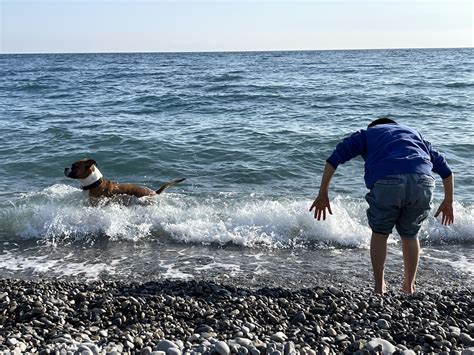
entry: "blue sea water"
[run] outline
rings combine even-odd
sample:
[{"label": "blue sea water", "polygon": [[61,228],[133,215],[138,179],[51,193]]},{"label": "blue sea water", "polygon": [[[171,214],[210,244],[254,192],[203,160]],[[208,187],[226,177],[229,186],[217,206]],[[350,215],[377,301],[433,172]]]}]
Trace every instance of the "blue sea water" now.
[{"label": "blue sea water", "polygon": [[[115,277],[132,279],[214,277],[256,284],[278,280],[285,285],[299,279],[303,284],[346,277],[358,281],[371,279],[367,248],[371,234],[366,223],[362,159],[357,159],[341,166],[332,181],[331,196],[334,215],[324,222],[315,221],[308,209],[317,191],[325,160],[339,141],[381,115],[418,129],[446,157],[454,172],[456,184],[455,224],[447,228],[431,215],[419,235],[424,247],[419,276],[427,284],[439,282],[439,275],[472,284],[474,227],[473,119],[473,49],[451,49],[275,52],[0,55],[0,277]],[[125,206],[114,203],[90,207],[77,182],[63,176],[63,168],[84,157],[94,158],[106,178],[121,182],[131,182],[155,188],[170,178],[185,176],[186,182],[153,199]],[[400,250],[396,234],[391,240],[388,262],[395,280],[401,272]],[[442,198],[442,181],[437,177],[435,208]]]}]

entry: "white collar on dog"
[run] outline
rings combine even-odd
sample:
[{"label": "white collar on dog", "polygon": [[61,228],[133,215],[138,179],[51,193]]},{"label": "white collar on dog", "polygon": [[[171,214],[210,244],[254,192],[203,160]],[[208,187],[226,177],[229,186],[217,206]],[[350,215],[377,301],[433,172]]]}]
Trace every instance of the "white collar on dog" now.
[{"label": "white collar on dog", "polygon": [[[93,166],[93,171],[89,176],[84,179],[79,179],[81,186],[83,190],[87,190],[97,186],[100,184],[99,181],[101,180],[103,175],[101,173],[99,169],[95,166]],[[96,185],[96,186],[92,186],[92,185]]]}]

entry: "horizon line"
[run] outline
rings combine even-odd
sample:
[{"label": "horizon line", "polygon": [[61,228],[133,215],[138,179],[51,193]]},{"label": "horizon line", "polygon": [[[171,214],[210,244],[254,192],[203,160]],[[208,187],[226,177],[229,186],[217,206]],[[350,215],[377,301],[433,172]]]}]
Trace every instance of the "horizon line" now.
[{"label": "horizon line", "polygon": [[455,45],[451,47],[397,47],[375,48],[350,48],[342,49],[338,48],[330,49],[284,49],[262,50],[248,50],[244,49],[240,50],[205,50],[197,51],[199,50],[179,51],[102,51],[96,52],[92,51],[76,52],[63,52],[59,51],[55,52],[0,52],[0,55],[58,55],[65,54],[63,55],[80,54],[203,54],[210,53],[208,54],[229,53],[261,53],[284,52],[307,52],[330,51],[365,51],[388,50],[420,50],[427,49],[425,50],[434,49],[442,50],[455,49],[473,49],[473,46],[468,47],[462,46],[456,47]]}]

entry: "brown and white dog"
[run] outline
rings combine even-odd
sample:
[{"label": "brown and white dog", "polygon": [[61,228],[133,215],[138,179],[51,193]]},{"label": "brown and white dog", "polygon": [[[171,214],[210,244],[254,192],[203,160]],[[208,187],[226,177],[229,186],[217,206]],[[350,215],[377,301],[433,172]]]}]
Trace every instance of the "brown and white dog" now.
[{"label": "brown and white dog", "polygon": [[89,198],[112,197],[119,195],[126,195],[138,197],[151,196],[161,194],[165,189],[175,185],[185,180],[185,178],[174,179],[167,182],[156,191],[150,189],[145,187],[132,184],[121,184],[104,179],[102,174],[97,167],[96,161],[91,159],[82,159],[72,164],[71,168],[65,168],[64,173],[66,177],[79,180],[83,190],[88,192]]}]

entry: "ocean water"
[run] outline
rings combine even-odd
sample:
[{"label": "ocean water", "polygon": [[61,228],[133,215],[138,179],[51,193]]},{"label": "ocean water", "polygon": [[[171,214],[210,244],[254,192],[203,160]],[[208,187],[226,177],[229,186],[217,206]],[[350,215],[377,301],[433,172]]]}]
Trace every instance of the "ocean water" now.
[{"label": "ocean water", "polygon": [[[325,221],[316,221],[308,210],[318,189],[324,162],[339,140],[384,114],[417,129],[445,155],[456,176],[455,224],[445,227],[431,215],[419,234],[423,247],[419,276],[421,286],[472,285],[474,256],[473,90],[473,49],[432,49],[428,50],[396,50],[211,53],[0,55],[0,277],[34,278],[39,277],[116,278],[142,281],[163,278],[208,278],[254,286],[264,285],[303,286],[328,282],[371,283],[371,271],[368,248],[371,233],[366,223],[362,159],[357,159],[340,167],[333,179],[330,194],[334,214]],[[106,179],[141,184],[156,189],[169,178],[186,177],[187,181],[155,198],[135,200],[128,207],[109,200],[99,206],[90,206],[77,181],[65,178],[62,171],[74,161],[86,157],[95,159]],[[398,235],[390,237],[387,278],[399,282],[403,268]],[[443,197],[441,178],[437,177],[435,209]]]}]

